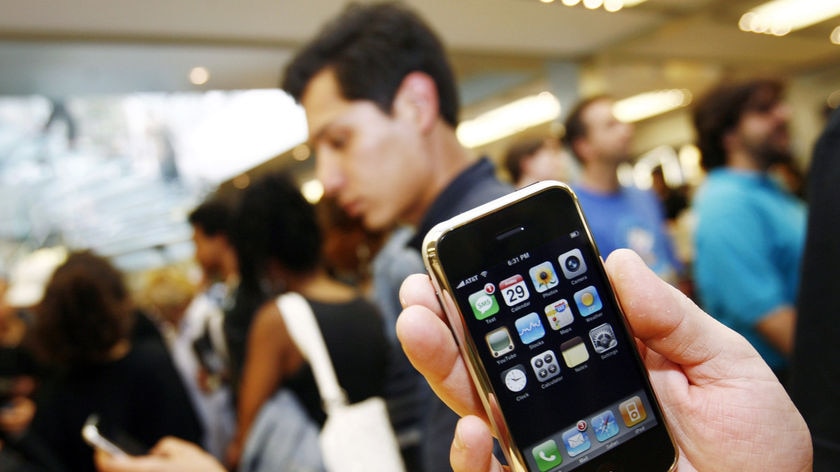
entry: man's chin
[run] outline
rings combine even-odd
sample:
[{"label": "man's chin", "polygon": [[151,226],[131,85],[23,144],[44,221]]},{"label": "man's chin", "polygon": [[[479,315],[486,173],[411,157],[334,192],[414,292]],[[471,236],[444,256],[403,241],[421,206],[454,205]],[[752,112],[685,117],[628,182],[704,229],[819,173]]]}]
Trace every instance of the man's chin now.
[{"label": "man's chin", "polygon": [[374,232],[383,231],[393,226],[393,220],[386,218],[381,215],[377,215],[369,212],[361,215],[361,219],[362,223],[366,230]]}]

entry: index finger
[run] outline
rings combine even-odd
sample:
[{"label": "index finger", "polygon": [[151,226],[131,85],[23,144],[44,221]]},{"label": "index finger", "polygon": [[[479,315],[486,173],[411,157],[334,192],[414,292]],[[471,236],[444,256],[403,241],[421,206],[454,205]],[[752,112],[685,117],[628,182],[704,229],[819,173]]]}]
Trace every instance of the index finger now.
[{"label": "index finger", "polygon": [[487,418],[463,358],[441,307],[436,297],[429,276],[416,273],[405,280],[400,291],[402,303],[405,307],[397,320],[396,331],[405,353],[412,364],[426,379],[438,397],[457,413],[462,416],[469,414]]}]

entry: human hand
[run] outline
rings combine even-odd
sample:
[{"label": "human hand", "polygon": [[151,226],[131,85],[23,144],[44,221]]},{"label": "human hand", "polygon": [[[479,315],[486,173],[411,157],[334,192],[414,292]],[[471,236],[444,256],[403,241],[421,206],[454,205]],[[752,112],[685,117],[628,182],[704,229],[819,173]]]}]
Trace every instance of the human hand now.
[{"label": "human hand", "polygon": [[226,472],[224,467],[214,458],[195,444],[172,437],[163,438],[146,456],[113,456],[98,450],[95,455],[95,463],[99,472]]},{"label": "human hand", "polygon": [[[810,435],[803,419],[770,369],[746,340],[705,313],[680,292],[657,277],[633,251],[618,250],[607,259],[606,268],[638,343],[653,386],[661,402],[667,422],[680,451],[679,470],[802,471],[811,470],[812,454]],[[428,277],[414,274],[404,282],[401,292],[404,309],[397,322],[397,334],[409,359],[426,378],[438,396],[462,417],[457,427],[450,459],[455,472],[504,470],[492,456],[492,441],[486,415]]]}]

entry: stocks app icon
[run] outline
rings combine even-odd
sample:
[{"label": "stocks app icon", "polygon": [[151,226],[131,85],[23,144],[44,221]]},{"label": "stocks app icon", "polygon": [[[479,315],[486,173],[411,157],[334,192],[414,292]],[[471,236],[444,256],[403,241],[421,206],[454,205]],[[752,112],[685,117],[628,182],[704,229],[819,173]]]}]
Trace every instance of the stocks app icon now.
[{"label": "stocks app icon", "polygon": [[525,344],[529,344],[541,338],[545,335],[545,331],[537,313],[531,313],[516,320],[515,326],[521,340]]}]

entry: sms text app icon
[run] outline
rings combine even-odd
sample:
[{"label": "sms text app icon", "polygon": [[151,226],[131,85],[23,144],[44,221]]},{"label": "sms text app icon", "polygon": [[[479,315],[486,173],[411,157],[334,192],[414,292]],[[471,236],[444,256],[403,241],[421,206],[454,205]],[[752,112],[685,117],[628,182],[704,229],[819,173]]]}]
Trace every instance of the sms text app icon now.
[{"label": "sms text app icon", "polygon": [[566,299],[562,299],[545,307],[545,313],[549,326],[554,330],[559,330],[569,325],[573,322],[573,316],[571,308]]},{"label": "sms text app icon", "polygon": [[541,338],[545,335],[545,331],[541,323],[540,318],[536,313],[531,313],[516,320],[515,325],[517,331],[522,342],[526,344],[529,344]]},{"label": "sms text app icon", "polygon": [[540,472],[545,472],[562,463],[562,457],[554,440],[548,440],[536,446],[532,449],[532,453],[538,468]]},{"label": "sms text app icon", "polygon": [[[495,314],[499,311],[499,306],[493,293],[494,289],[490,292],[486,287],[485,289],[471,294],[468,298],[469,303],[476,319],[481,320],[489,317]],[[492,287],[492,284],[487,284],[491,287]]]},{"label": "sms text app icon", "polygon": [[602,303],[598,293],[594,286],[589,286],[573,294],[580,315],[584,317],[591,315],[602,309]]},{"label": "sms text app icon", "polygon": [[587,268],[581,252],[579,249],[574,249],[559,256],[558,260],[564,275],[567,279],[572,279],[586,272]]},{"label": "sms text app icon", "polygon": [[547,261],[531,268],[529,272],[532,282],[538,293],[544,292],[558,285],[559,281],[557,276],[551,263]]}]

